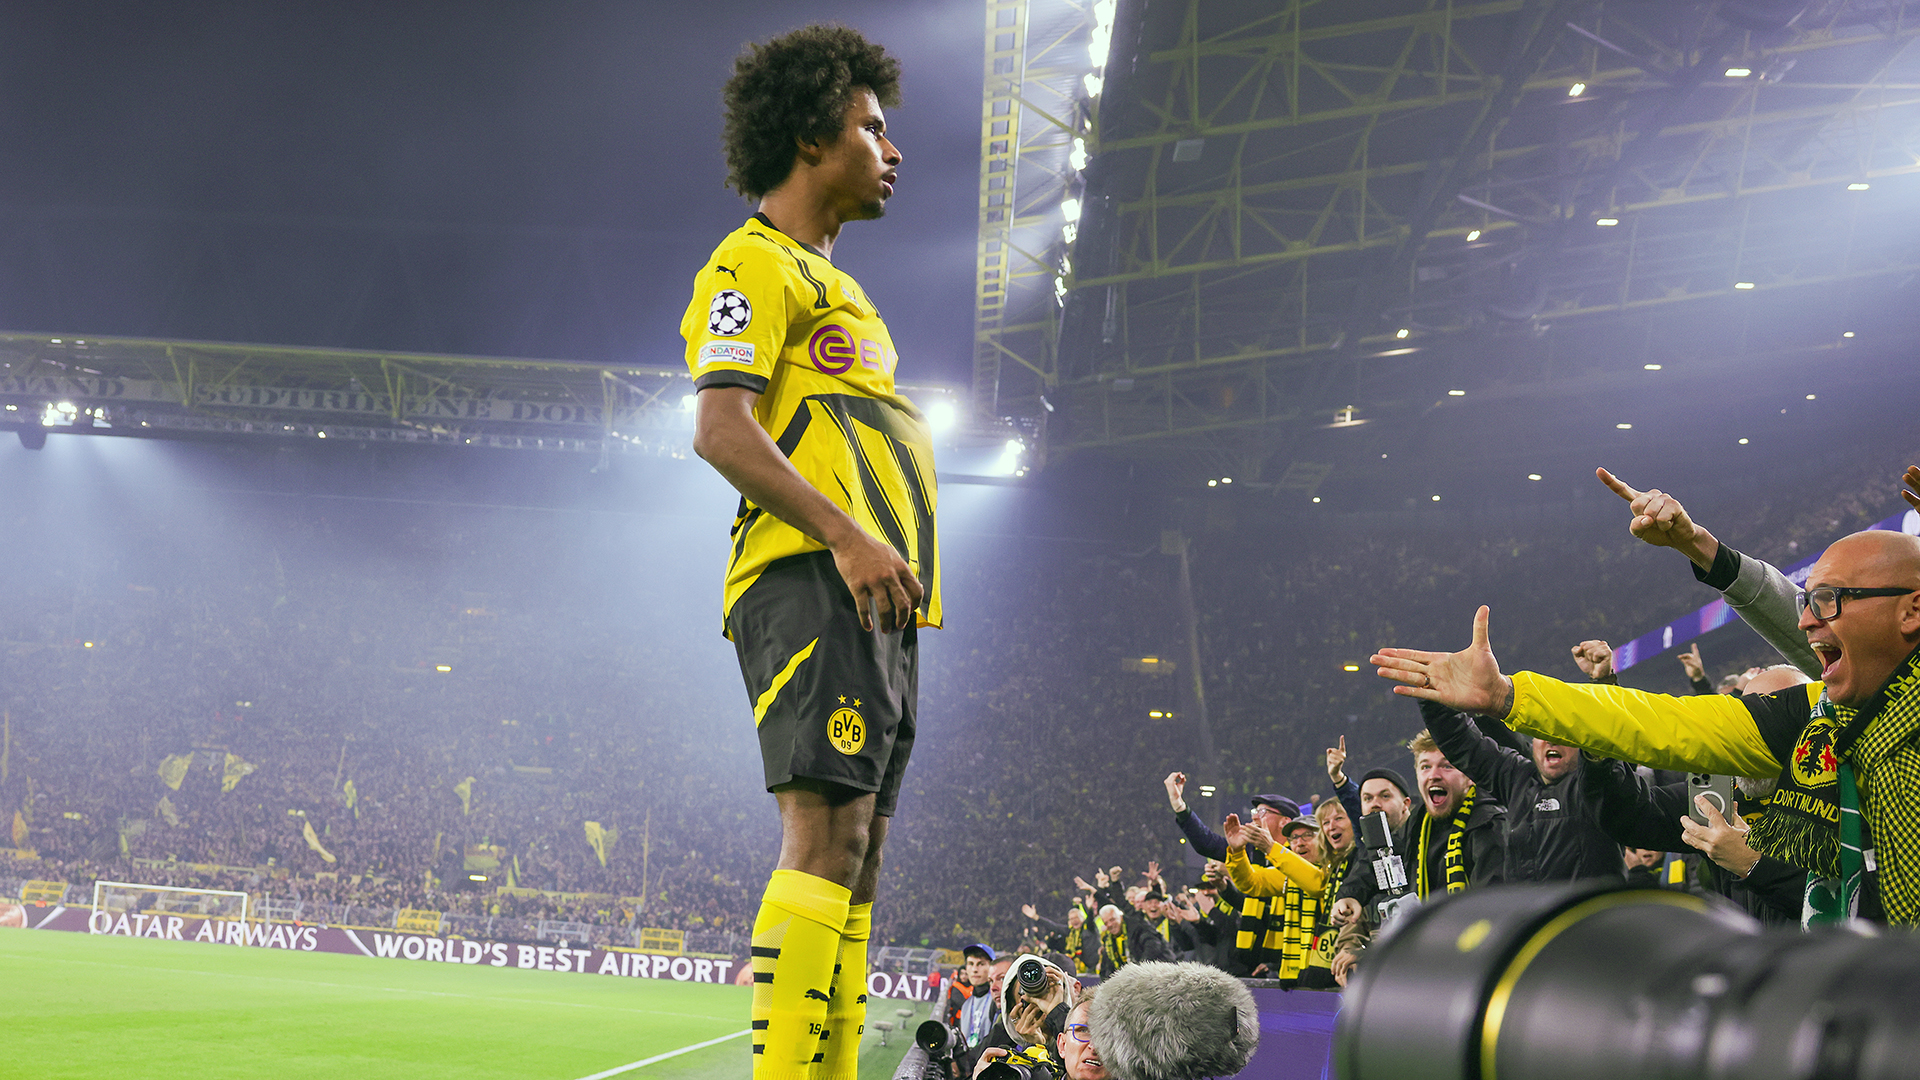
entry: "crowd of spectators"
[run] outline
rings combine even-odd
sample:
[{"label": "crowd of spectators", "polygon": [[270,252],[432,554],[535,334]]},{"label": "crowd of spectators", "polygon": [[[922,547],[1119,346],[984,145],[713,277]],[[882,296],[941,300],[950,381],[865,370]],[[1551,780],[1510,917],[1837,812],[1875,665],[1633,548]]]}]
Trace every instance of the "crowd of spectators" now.
[{"label": "crowd of spectators", "polygon": [[[11,600],[0,612],[0,696],[8,726],[0,821],[20,812],[30,856],[7,856],[0,877],[222,885],[317,902],[700,930],[738,931],[751,919],[779,843],[730,649],[718,635],[715,521],[419,503],[388,511],[345,500],[197,492],[191,512],[158,497],[74,508],[22,498],[0,509],[0,525],[40,542],[44,565],[0,570]],[[1513,626],[1503,662],[1578,679],[1568,647],[1590,639],[1623,640],[1702,604],[1714,595],[1628,535],[1616,511],[1606,527],[1395,521],[1212,520],[1185,535],[1195,626],[1183,620],[1181,561],[1156,533],[1135,543],[1080,536],[1010,538],[948,526],[943,552],[948,628],[924,635],[918,743],[886,854],[874,941],[901,945],[1014,944],[1045,929],[1019,910],[1097,925],[1107,904],[1170,942],[1185,923],[1190,954],[1231,877],[1226,816],[1264,793],[1285,799],[1306,822],[1331,796],[1325,750],[1339,742],[1357,765],[1416,773],[1407,741],[1427,723],[1413,703],[1388,695],[1366,660],[1375,648],[1405,640],[1462,646],[1473,601],[1495,597],[1495,626]],[[1721,531],[1781,566],[1891,511],[1890,464],[1875,460],[1837,474],[1831,501],[1714,506]],[[1761,641],[1737,626],[1707,640],[1713,675],[1775,663]],[[1629,685],[1686,693],[1682,666],[1663,655],[1625,673]],[[1204,835],[1168,815],[1161,778],[1181,769],[1197,777],[1185,796]],[[1280,821],[1241,838],[1253,867],[1294,844]],[[1293,829],[1325,884],[1334,827]],[[169,754],[193,757],[176,790],[158,772]],[[586,836],[587,821],[606,827],[605,864]],[[253,767],[223,791],[229,756]],[[1164,862],[1151,881],[1114,872]],[[116,513],[137,527],[102,527]]]}]

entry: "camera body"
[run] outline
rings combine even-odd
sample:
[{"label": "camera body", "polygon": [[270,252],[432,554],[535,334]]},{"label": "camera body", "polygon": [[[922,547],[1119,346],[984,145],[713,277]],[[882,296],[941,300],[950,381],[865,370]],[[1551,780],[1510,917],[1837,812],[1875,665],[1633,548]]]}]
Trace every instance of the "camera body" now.
[{"label": "camera body", "polygon": [[1384,929],[1392,922],[1417,908],[1420,902],[1410,886],[1403,859],[1396,851],[1392,831],[1384,813],[1377,811],[1362,817],[1360,825],[1361,838],[1368,851],[1377,886],[1383,895],[1374,903],[1378,928]]}]

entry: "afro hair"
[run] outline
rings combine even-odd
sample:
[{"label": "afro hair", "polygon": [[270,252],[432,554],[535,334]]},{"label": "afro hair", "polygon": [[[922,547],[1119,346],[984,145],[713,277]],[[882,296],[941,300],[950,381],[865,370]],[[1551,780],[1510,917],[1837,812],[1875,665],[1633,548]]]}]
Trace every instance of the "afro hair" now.
[{"label": "afro hair", "polygon": [[851,27],[814,24],[762,43],[750,43],[734,63],[734,72],[724,88],[725,118],[724,138],[729,186],[750,200],[760,198],[786,180],[792,170],[800,142],[828,144],[837,140],[856,88],[869,88],[883,107],[894,107],[899,101],[900,63]]}]

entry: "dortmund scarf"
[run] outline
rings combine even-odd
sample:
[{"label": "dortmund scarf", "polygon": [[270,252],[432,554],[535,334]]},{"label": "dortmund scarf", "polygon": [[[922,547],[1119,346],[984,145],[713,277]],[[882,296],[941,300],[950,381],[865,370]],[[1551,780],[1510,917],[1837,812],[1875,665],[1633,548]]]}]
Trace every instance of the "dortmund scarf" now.
[{"label": "dortmund scarf", "polygon": [[1102,974],[1106,975],[1118,970],[1128,964],[1128,943],[1125,925],[1118,934],[1110,934],[1103,929],[1099,935],[1103,951]]},{"label": "dortmund scarf", "polygon": [[[1920,653],[1917,649],[1874,696],[1857,709],[1832,704],[1823,693],[1781,776],[1781,786],[1748,838],[1752,848],[1810,871],[1804,921],[1810,924],[1837,921],[1857,914],[1863,892],[1876,891],[1888,922],[1898,925],[1920,924],[1920,748],[1913,737],[1920,732]],[[1876,851],[1875,836],[1886,846]]]},{"label": "dortmund scarf", "polygon": [[1297,979],[1310,962],[1314,954],[1314,932],[1319,922],[1322,896],[1317,892],[1309,892],[1289,879],[1282,898],[1282,917],[1279,931],[1277,977],[1284,981]]},{"label": "dortmund scarf", "polygon": [[[1452,816],[1448,827],[1442,861],[1446,893],[1451,894],[1464,891],[1468,885],[1469,874],[1465,864],[1465,830],[1475,802],[1476,786],[1469,785],[1461,804]],[[1418,896],[1424,900],[1429,893],[1427,866],[1433,820],[1431,815],[1423,813],[1418,840],[1416,887]]]},{"label": "dortmund scarf", "polygon": [[1324,930],[1329,929],[1331,925],[1326,922],[1339,891],[1354,862],[1354,853],[1357,849],[1357,845],[1327,867],[1325,883],[1321,897],[1322,925],[1317,929]]},{"label": "dortmund scarf", "polygon": [[1084,921],[1081,927],[1069,927],[1065,935],[1064,941],[1066,954],[1073,958],[1077,974],[1086,974],[1087,972],[1082,950],[1085,926]]}]

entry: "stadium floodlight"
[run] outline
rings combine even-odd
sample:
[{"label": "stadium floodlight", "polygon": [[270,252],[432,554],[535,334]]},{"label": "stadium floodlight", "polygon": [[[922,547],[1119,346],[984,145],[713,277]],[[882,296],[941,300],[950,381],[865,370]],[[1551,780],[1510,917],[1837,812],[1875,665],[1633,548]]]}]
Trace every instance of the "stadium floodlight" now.
[{"label": "stadium floodlight", "polygon": [[950,401],[940,400],[929,405],[926,413],[930,428],[937,434],[943,434],[951,431],[957,427],[959,418],[958,411]]},{"label": "stadium floodlight", "polygon": [[1405,339],[1410,335],[1410,330],[1406,328],[1401,328],[1396,331],[1395,336],[1396,339]]},{"label": "stadium floodlight", "polygon": [[1845,331],[1841,336],[1847,339],[1851,339],[1855,337],[1855,332],[1851,331]]},{"label": "stadium floodlight", "polygon": [[1568,94],[1569,97],[1579,97],[1587,90],[1587,85],[1583,82],[1576,82],[1569,87]]},{"label": "stadium floodlight", "polygon": [[1659,371],[1663,369],[1663,365],[1656,363],[1643,364],[1643,370],[1650,371]]},{"label": "stadium floodlight", "polygon": [[1316,504],[1320,503],[1322,501],[1320,497],[1314,496],[1311,501]]},{"label": "stadium floodlight", "polygon": [[1076,198],[1066,198],[1061,204],[1060,209],[1065,219],[1069,222],[1077,222],[1081,212],[1081,202]]},{"label": "stadium floodlight", "polygon": [[1062,233],[1063,241],[1069,245],[1073,244],[1077,238],[1077,226],[1074,222],[1069,222],[1062,227]]},{"label": "stadium floodlight", "polygon": [[1847,185],[1847,190],[1852,191],[1865,191],[1870,189],[1870,184],[1863,181],[1857,181]]},{"label": "stadium floodlight", "polygon": [[1527,479],[1531,481],[1538,481],[1542,480],[1542,475],[1537,473],[1527,473]]},{"label": "stadium floodlight", "polygon": [[1620,222],[1618,218],[1610,217],[1604,217],[1596,219],[1595,224],[1601,227],[1611,227],[1619,225]]},{"label": "stadium floodlight", "polygon": [[1733,287],[1737,290],[1753,290],[1756,286],[1754,282],[1746,281],[1736,282]]},{"label": "stadium floodlight", "polygon": [[1630,423],[1622,422],[1615,425],[1616,429],[1621,430],[1630,430],[1634,426]]},{"label": "stadium floodlight", "polygon": [[1749,445],[1749,439],[1744,437],[1737,440],[1738,445]]},{"label": "stadium floodlight", "polygon": [[1817,395],[1813,394],[1809,394],[1805,395],[1805,400],[1811,401],[1816,400]]},{"label": "stadium floodlight", "polygon": [[1359,665],[1355,664],[1345,664],[1343,667],[1343,671],[1350,672],[1358,672],[1360,669]]},{"label": "stadium floodlight", "polygon": [[1752,70],[1747,67],[1730,67],[1725,70],[1725,76],[1729,78],[1744,78],[1752,75]]},{"label": "stadium floodlight", "polygon": [[1083,78],[1083,84],[1090,97],[1099,97],[1103,88],[1103,78],[1095,73],[1088,73]]},{"label": "stadium floodlight", "polygon": [[1460,397],[1464,397],[1466,393],[1463,389],[1451,389],[1447,391],[1449,396]]},{"label": "stadium floodlight", "polygon": [[1466,234],[1466,242],[1471,243],[1476,241],[1482,236],[1482,231],[1478,229],[1473,229]]},{"label": "stadium floodlight", "polygon": [[680,402],[680,406],[683,411],[691,412],[695,409],[697,402],[697,394],[688,394],[683,396]]},{"label": "stadium floodlight", "polygon": [[1069,162],[1072,168],[1078,171],[1085,170],[1088,160],[1085,141],[1082,137],[1074,137],[1069,156]]}]

